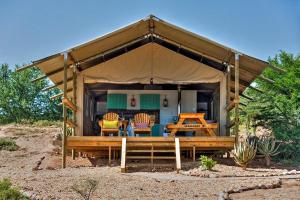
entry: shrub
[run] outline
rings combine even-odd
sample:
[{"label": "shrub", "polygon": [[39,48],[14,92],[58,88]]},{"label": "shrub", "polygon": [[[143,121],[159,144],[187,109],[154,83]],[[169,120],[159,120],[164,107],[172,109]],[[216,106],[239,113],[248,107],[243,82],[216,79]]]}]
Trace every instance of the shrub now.
[{"label": "shrub", "polygon": [[266,136],[261,138],[258,143],[258,151],[263,155],[264,155],[266,162],[266,164],[269,168],[271,161],[271,157],[276,155],[279,154],[278,149],[280,145],[280,144],[276,146],[276,141],[274,137],[268,137]]},{"label": "shrub", "polygon": [[62,122],[58,121],[41,120],[40,120],[33,122],[33,125],[36,126],[40,127],[53,126],[62,127]]},{"label": "shrub", "polygon": [[18,146],[17,146],[15,141],[11,139],[7,138],[0,138],[0,150],[16,151],[18,148]]},{"label": "shrub", "polygon": [[252,160],[255,156],[256,155],[256,151],[257,149],[255,144],[247,141],[245,142],[239,142],[237,145],[236,143],[233,151],[234,161],[239,165],[245,170],[247,167],[247,166]]},{"label": "shrub", "polygon": [[75,192],[79,194],[84,200],[89,200],[97,188],[97,186],[99,182],[95,180],[91,179],[87,179],[73,185],[72,188]]},{"label": "shrub", "polygon": [[6,179],[4,179],[0,181],[0,199],[3,200],[29,200],[29,198],[25,196],[17,189],[12,187],[10,180]]},{"label": "shrub", "polygon": [[217,162],[213,160],[213,159],[206,156],[203,156],[203,154],[200,158],[200,163],[203,168],[207,170],[211,170],[215,165]]}]

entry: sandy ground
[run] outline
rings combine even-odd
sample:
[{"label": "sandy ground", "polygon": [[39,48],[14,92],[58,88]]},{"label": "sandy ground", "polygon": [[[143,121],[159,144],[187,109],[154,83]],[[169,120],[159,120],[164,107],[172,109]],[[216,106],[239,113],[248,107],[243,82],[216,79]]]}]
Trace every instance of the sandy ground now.
[{"label": "sandy ground", "polygon": [[[40,128],[36,127],[14,126],[0,126],[0,137],[11,137],[16,140],[19,150],[13,152],[5,151],[0,151],[0,179],[5,178],[11,179],[13,183],[23,191],[33,196],[37,199],[80,199],[78,195],[72,189],[73,184],[77,183],[84,179],[89,178],[100,181],[92,199],[218,199],[219,194],[226,189],[238,188],[248,186],[253,186],[259,184],[269,184],[276,181],[279,177],[257,177],[207,178],[177,174],[173,171],[167,172],[150,172],[139,170],[124,174],[120,173],[119,162],[114,163],[114,167],[109,167],[105,166],[106,160],[101,167],[92,167],[89,161],[84,158],[80,158],[75,161],[68,157],[68,166],[65,170],[59,168],[61,162],[59,148],[51,144],[55,134],[59,132],[61,128],[51,127]],[[296,190],[289,194],[291,187],[284,187],[277,189],[273,189],[271,193],[267,190],[258,190],[245,192],[231,195],[233,199],[242,199],[249,196],[254,195],[255,199],[277,199],[276,194],[280,194],[280,199],[290,199],[292,194],[295,198],[300,196],[300,189]],[[229,166],[225,166],[226,170],[233,171],[236,169]],[[281,173],[281,170],[274,170],[269,173]],[[299,186],[295,183],[293,187],[297,188]]]}]

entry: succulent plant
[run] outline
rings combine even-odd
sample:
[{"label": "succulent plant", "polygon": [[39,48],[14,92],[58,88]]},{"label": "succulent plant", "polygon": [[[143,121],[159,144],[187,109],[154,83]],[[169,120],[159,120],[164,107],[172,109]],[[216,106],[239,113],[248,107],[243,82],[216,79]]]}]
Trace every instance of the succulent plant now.
[{"label": "succulent plant", "polygon": [[252,161],[256,154],[257,149],[255,144],[254,142],[244,141],[246,142],[242,142],[236,143],[233,151],[234,161],[239,165],[245,170],[250,162]]},{"label": "succulent plant", "polygon": [[269,168],[271,161],[271,157],[276,155],[280,153],[278,150],[278,149],[280,146],[280,144],[279,143],[276,147],[276,141],[274,137],[263,137],[259,140],[258,145],[258,152],[265,156],[266,164]]}]

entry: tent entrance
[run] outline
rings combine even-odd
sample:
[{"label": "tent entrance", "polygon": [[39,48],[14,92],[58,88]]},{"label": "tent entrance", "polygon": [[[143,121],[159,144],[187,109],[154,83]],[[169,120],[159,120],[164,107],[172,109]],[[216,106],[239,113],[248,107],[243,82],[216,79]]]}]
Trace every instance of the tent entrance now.
[{"label": "tent entrance", "polygon": [[153,136],[162,136],[163,129],[167,123],[175,122],[178,118],[178,113],[194,113],[198,112],[205,113],[205,119],[219,121],[220,105],[220,83],[208,83],[179,85],[175,84],[121,84],[99,83],[84,83],[84,96],[83,109],[84,113],[83,122],[83,135],[100,135],[100,128],[97,122],[102,119],[104,114],[111,112],[117,113],[120,118],[127,120],[133,119],[135,114],[140,113],[148,113],[155,121],[155,130],[153,130]]}]

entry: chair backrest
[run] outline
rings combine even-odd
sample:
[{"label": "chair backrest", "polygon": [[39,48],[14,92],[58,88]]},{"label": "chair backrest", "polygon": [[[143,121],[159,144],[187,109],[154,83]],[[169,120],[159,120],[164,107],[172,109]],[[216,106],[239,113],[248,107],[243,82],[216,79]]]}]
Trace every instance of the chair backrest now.
[{"label": "chair backrest", "polygon": [[109,113],[105,113],[107,114],[103,115],[103,119],[105,120],[112,121],[118,121],[119,119],[119,115],[116,113],[111,112]]},{"label": "chair backrest", "polygon": [[135,115],[134,118],[134,122],[137,123],[150,123],[150,116],[148,114],[144,113],[139,113]]}]

